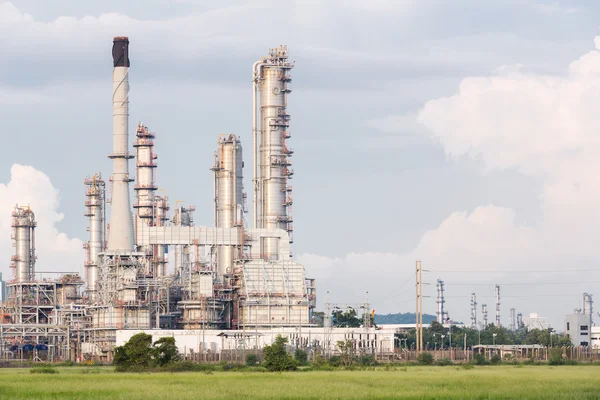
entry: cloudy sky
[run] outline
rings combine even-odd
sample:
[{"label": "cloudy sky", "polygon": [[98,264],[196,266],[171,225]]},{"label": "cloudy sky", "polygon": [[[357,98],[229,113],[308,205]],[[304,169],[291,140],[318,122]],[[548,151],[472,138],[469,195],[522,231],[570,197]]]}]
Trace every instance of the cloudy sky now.
[{"label": "cloudy sky", "polygon": [[[88,1],[0,0],[0,131],[4,145],[0,147],[0,246],[1,272],[10,277],[10,212],[15,203],[32,205],[38,218],[38,270],[82,271],[82,242],[86,240],[82,178],[98,171],[110,176],[111,132],[111,37],[125,34],[131,38],[131,123],[141,120],[157,133],[158,181],[171,197],[197,206],[196,223],[204,226],[212,223],[212,157],[218,133],[237,132],[249,149],[251,144],[251,65],[272,47],[286,43],[296,64],[290,104],[294,177],[295,255],[317,280],[320,299],[344,302],[362,302],[366,293],[378,313],[414,310],[414,262],[419,258],[427,270],[425,311],[435,312],[435,279],[446,281],[447,309],[456,320],[468,321],[470,293],[492,310],[494,283],[502,286],[502,322],[507,324],[510,307],[525,315],[536,311],[561,329],[564,314],[581,305],[582,292],[596,293],[600,278],[597,240],[600,236],[600,112],[599,5],[594,1],[507,0],[500,2],[426,0],[228,1],[212,2],[200,0]],[[250,188],[250,169],[244,182]]]}]

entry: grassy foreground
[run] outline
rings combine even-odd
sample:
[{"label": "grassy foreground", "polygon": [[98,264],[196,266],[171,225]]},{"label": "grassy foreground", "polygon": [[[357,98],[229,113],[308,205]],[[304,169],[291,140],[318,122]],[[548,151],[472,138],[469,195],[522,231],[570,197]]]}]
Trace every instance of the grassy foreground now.
[{"label": "grassy foreground", "polygon": [[58,368],[59,373],[54,375],[40,374],[31,374],[28,369],[0,369],[0,399],[138,399],[142,400],[159,399],[165,400],[202,399],[379,399],[399,398],[404,399],[598,399],[600,395],[600,368],[593,366],[490,366],[467,369],[458,366],[436,367],[413,367],[387,371],[383,368],[372,371],[324,371],[273,373],[220,372],[209,374],[199,372],[177,373],[116,373],[109,367],[96,368],[74,367]]}]

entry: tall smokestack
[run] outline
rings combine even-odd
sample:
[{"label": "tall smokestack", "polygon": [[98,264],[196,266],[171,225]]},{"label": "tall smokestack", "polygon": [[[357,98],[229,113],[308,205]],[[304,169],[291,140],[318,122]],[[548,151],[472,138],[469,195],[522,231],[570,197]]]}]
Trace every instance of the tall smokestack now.
[{"label": "tall smokestack", "polygon": [[114,67],[113,72],[113,153],[109,157],[113,162],[113,173],[110,228],[107,251],[133,251],[133,225],[129,194],[129,185],[128,160],[134,157],[128,153],[128,95],[129,91],[128,70],[130,64],[128,48],[130,43],[127,37],[115,37],[112,50]]}]

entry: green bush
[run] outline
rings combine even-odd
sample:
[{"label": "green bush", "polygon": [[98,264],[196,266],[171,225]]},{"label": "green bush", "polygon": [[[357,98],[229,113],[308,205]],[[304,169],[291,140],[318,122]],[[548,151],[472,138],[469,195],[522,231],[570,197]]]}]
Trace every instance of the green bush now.
[{"label": "green bush", "polygon": [[465,364],[461,367],[466,370],[470,370],[475,368],[473,364]]},{"label": "green bush", "polygon": [[307,365],[308,363],[308,356],[307,352],[301,349],[296,349],[294,353],[294,358],[299,365]]},{"label": "green bush", "polygon": [[477,355],[476,353],[473,359],[473,360],[476,365],[489,365],[489,361],[487,360],[483,354],[478,353]]},{"label": "green bush", "polygon": [[59,372],[55,368],[48,366],[43,366],[41,367],[35,367],[30,369],[30,373],[47,374],[58,374]]},{"label": "green bush", "polygon": [[164,367],[163,369],[169,372],[185,372],[190,371],[211,372],[217,370],[217,366],[210,364],[203,364],[197,363],[190,361],[179,361],[177,362],[171,363]]},{"label": "green bush", "polygon": [[247,366],[251,367],[256,366],[260,363],[256,354],[248,354],[245,361],[246,365]]},{"label": "green bush", "polygon": [[378,363],[372,355],[364,355],[359,358],[359,364],[362,366],[374,366],[378,365]]},{"label": "green bush", "polygon": [[277,335],[274,342],[270,345],[264,347],[263,351],[264,357],[263,366],[270,371],[274,371],[297,370],[297,361],[287,352],[286,348],[287,338],[282,337],[281,335]]},{"label": "green bush", "polygon": [[432,365],[434,361],[432,354],[428,352],[421,352],[417,357],[417,361],[421,364],[428,365]]},{"label": "green bush", "polygon": [[337,367],[341,365],[342,365],[342,360],[340,356],[331,356],[328,362],[330,366]]},{"label": "green bush", "polygon": [[442,358],[436,361],[436,365],[441,366],[446,366],[451,365],[453,364],[451,360],[447,358]]},{"label": "green bush", "polygon": [[491,357],[490,362],[493,365],[497,365],[501,363],[502,361],[502,359],[500,355],[499,354],[495,354]]},{"label": "green bush", "polygon": [[560,348],[554,348],[550,349],[550,356],[548,362],[549,365],[563,365],[564,361],[562,357],[562,349]]}]

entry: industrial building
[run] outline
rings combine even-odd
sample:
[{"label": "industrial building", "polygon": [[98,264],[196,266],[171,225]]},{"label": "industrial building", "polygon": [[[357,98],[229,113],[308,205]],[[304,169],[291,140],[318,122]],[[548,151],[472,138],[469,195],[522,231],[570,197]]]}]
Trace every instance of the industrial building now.
[{"label": "industrial building", "polygon": [[593,318],[593,302],[592,295],[584,292],[583,297],[583,308],[576,308],[573,313],[565,316],[565,333],[571,340],[574,346],[588,346],[600,344],[592,342]]},{"label": "industrial building", "polygon": [[92,173],[84,179],[88,240],[85,244],[84,276],[62,275],[52,279],[39,279],[36,273],[35,210],[17,205],[13,213],[13,236],[15,251],[11,261],[13,279],[7,282],[0,336],[0,358],[13,358],[22,354],[24,343],[51,353],[47,359],[73,358],[74,351],[79,357],[109,360],[118,338],[142,330],[167,329],[171,332],[210,332],[236,330],[300,329],[314,327],[312,313],[316,300],[315,281],[306,277],[304,266],[293,260],[291,249],[293,239],[291,150],[288,146],[290,119],[287,108],[293,64],[289,60],[286,46],[272,49],[252,66],[253,112],[251,158],[253,223],[246,221],[247,199],[243,183],[244,163],[241,137],[235,134],[217,134],[214,161],[207,160],[206,167],[214,173],[214,205],[213,212],[214,226],[194,226],[194,208],[171,203],[165,193],[159,194],[156,178],[158,166],[154,142],[158,135],[141,122],[137,126],[130,150],[129,113],[130,44],[128,37],[114,37],[112,50],[113,62],[112,84],[113,130],[112,174]]}]

